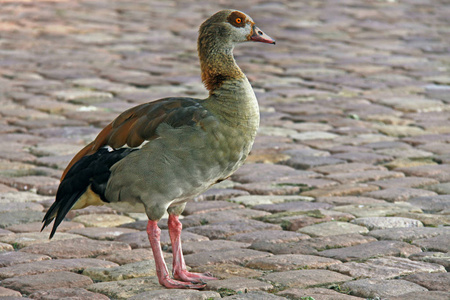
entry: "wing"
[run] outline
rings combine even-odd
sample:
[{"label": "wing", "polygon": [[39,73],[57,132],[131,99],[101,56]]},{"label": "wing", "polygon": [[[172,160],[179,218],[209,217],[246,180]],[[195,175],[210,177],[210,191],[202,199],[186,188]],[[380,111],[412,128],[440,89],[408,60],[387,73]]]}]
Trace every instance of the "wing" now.
[{"label": "wing", "polygon": [[201,104],[202,100],[190,98],[180,98],[166,98],[153,102],[142,104],[127,110],[120,115],[100,132],[94,141],[87,145],[79,152],[74,157],[70,162],[63,173],[61,179],[62,181],[72,166],[83,157],[94,153],[104,146],[109,146],[115,149],[122,147],[126,145],[133,148],[138,147],[145,142],[157,138],[156,129],[162,123],[166,123],[174,127],[186,125],[194,125],[207,115],[207,111]]},{"label": "wing", "polygon": [[[173,127],[202,125],[202,119],[208,115],[208,111],[201,105],[201,100],[190,98],[166,98],[157,101],[136,106],[124,112],[102,130],[93,142],[89,144],[76,154],[65,170],[61,178],[61,182],[58,188],[55,201],[44,216],[42,229],[46,227],[55,219],[50,238],[54,235],[56,229],[70,210],[85,207],[89,205],[99,205],[108,201],[104,194],[111,171],[111,166],[135,150],[145,142],[158,138],[157,129],[160,124],[167,123]],[[122,148],[125,144],[130,148]],[[111,146],[108,150],[103,146]]]}]

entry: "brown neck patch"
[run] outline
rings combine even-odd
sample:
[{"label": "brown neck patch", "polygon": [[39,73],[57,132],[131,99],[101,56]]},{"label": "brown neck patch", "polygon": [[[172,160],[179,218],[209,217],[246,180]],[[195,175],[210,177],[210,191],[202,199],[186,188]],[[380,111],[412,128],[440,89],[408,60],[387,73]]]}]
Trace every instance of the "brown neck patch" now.
[{"label": "brown neck patch", "polygon": [[244,75],[240,69],[236,64],[232,55],[233,54],[213,53],[209,52],[206,56],[200,55],[201,63],[201,74],[202,80],[206,87],[211,93],[222,86],[224,82],[235,79],[243,77]]}]

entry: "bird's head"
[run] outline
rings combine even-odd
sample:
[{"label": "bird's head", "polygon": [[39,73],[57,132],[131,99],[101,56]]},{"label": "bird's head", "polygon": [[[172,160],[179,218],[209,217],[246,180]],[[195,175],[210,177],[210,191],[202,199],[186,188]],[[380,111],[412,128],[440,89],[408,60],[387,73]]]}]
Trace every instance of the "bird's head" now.
[{"label": "bird's head", "polygon": [[275,44],[275,40],[270,37],[257,27],[251,17],[241,11],[233,10],[222,10],[213,15],[202,24],[199,31],[199,37],[210,39],[221,40],[222,43],[227,44],[234,44],[248,41],[252,41],[273,44]]}]

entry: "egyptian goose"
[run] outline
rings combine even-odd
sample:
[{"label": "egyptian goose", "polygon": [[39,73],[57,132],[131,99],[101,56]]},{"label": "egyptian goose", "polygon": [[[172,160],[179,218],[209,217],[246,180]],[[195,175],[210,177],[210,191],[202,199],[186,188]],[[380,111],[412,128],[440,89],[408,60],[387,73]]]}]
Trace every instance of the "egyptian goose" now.
[{"label": "egyptian goose", "polygon": [[[200,26],[198,41],[198,54],[200,59],[202,80],[209,91],[209,97],[205,99],[182,97],[167,98],[139,105],[124,112],[102,130],[96,139],[76,154],[63,173],[56,196],[56,200],[47,212],[43,220],[43,229],[55,219],[50,239],[69,210],[83,208],[90,205],[101,205],[107,203],[114,208],[119,208],[127,203],[146,212],[149,219],[147,229],[148,236],[154,256],[159,283],[168,288],[204,288],[204,280],[216,279],[208,273],[202,274],[188,272],[182,254],[180,237],[182,226],[179,219],[187,201],[207,190],[210,186],[227,178],[241,166],[251,150],[259,124],[259,109],[256,97],[248,80],[234,60],[233,49],[236,43],[252,41],[275,44],[274,40],[261,31],[249,16],[242,12],[233,10],[222,10],[213,15]],[[169,215],[168,226],[173,252],[173,280],[164,261],[160,243],[160,230],[156,224],[167,211]]]}]

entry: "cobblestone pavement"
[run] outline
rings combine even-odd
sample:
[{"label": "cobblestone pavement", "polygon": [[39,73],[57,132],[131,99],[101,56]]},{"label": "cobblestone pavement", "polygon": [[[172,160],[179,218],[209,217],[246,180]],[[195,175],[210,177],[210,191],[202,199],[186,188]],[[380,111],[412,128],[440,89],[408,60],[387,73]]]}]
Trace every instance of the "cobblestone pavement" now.
[{"label": "cobblestone pavement", "polygon": [[[358,0],[252,1],[169,1],[137,0],[129,1],[92,0],[18,1],[0,2],[0,297],[44,299],[159,299],[376,299],[450,299],[450,278],[450,214],[450,2],[443,0],[362,1]],[[39,233],[41,217],[52,202],[60,175],[72,156],[120,112],[129,107],[166,96],[188,96],[204,98],[207,94],[200,81],[196,45],[197,29],[201,22],[217,10],[231,7],[250,13],[261,29],[277,40],[277,45],[246,44],[235,49],[236,60],[252,82],[261,106],[261,128],[248,162],[233,176],[187,205],[182,222],[186,263],[195,271],[210,271],[221,280],[209,282],[204,291],[166,290],[157,283],[154,264],[145,231],[146,217],[142,214],[121,215],[106,207],[92,207],[70,213],[51,242],[47,232]],[[163,230],[162,244],[169,263],[171,255],[167,230]],[[163,219],[160,227],[168,228]]]}]

